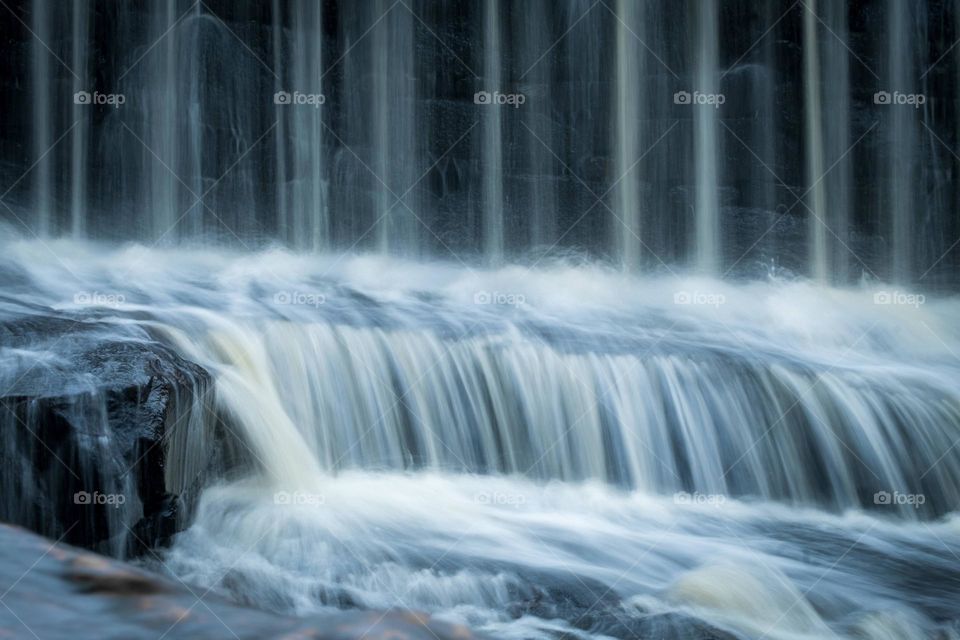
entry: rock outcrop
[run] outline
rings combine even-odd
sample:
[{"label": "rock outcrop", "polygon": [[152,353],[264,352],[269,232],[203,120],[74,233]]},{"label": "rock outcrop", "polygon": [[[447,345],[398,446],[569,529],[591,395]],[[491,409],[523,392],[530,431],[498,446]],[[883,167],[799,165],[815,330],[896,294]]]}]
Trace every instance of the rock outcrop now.
[{"label": "rock outcrop", "polygon": [[70,543],[120,556],[160,544],[184,525],[191,504],[215,460],[216,452],[207,401],[211,378],[203,368],[186,361],[147,334],[141,326],[103,321],[95,318],[37,314],[0,322],[0,478],[4,491],[0,503],[0,519]]}]

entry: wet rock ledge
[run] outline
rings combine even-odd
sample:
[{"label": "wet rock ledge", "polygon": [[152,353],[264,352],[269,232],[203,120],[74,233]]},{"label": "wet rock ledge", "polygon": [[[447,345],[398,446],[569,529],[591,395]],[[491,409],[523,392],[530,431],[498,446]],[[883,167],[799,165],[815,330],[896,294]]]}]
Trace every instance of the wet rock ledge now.
[{"label": "wet rock ledge", "polygon": [[33,313],[0,319],[0,511],[0,520],[20,525],[49,537],[122,558],[163,543],[187,523],[191,506],[218,461],[216,422],[210,414],[211,377],[204,369],[179,357],[139,325],[39,310]]},{"label": "wet rock ledge", "polygon": [[10,587],[0,600],[0,638],[87,639],[118,638],[156,640],[160,638],[255,639],[270,638],[342,640],[483,640],[465,627],[443,623],[415,612],[345,612],[306,618],[290,618],[238,606],[212,593],[147,572],[134,566],[50,540],[16,527],[0,524],[0,584]]}]

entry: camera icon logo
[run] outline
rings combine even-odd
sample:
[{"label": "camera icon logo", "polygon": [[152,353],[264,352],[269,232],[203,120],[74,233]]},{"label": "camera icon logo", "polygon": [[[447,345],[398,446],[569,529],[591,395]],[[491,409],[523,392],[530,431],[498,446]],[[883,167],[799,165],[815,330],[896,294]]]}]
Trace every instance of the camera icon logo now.
[{"label": "camera icon logo", "polygon": [[879,91],[874,94],[874,103],[880,105],[886,105],[891,104],[891,94],[886,91]]},{"label": "camera icon logo", "polygon": [[474,103],[479,105],[488,104],[492,104],[492,97],[490,93],[486,91],[479,91],[474,94]]},{"label": "camera icon logo", "polygon": [[85,91],[79,91],[74,94],[74,103],[78,105],[86,105],[91,104],[92,100],[90,93]]},{"label": "camera icon logo", "polygon": [[290,93],[285,91],[279,91],[274,94],[274,104],[281,105],[291,104],[292,100]]},{"label": "camera icon logo", "polygon": [[74,503],[78,505],[87,505],[91,504],[91,494],[85,491],[79,491],[74,494]]},{"label": "camera icon logo", "polygon": [[274,503],[280,505],[288,505],[292,503],[291,494],[285,491],[281,491],[274,494]]},{"label": "camera icon logo", "polygon": [[890,505],[892,502],[892,497],[890,493],[885,491],[880,491],[874,494],[874,503],[878,505]]},{"label": "camera icon logo", "polygon": [[874,304],[881,305],[888,305],[892,303],[892,297],[890,293],[886,291],[881,291],[874,294]]},{"label": "camera icon logo", "polygon": [[290,293],[285,291],[281,291],[276,293],[273,299],[275,304],[286,305],[291,304],[291,297]]},{"label": "camera icon logo", "polygon": [[473,296],[474,304],[481,305],[487,305],[492,303],[492,297],[490,292],[484,291],[479,291]]},{"label": "camera icon logo", "polygon": [[688,305],[692,303],[692,301],[690,293],[686,291],[680,291],[673,294],[674,304],[683,305]]},{"label": "camera icon logo", "polygon": [[692,103],[692,97],[690,93],[686,91],[679,91],[674,94],[673,100],[675,104],[680,105],[688,105]]}]

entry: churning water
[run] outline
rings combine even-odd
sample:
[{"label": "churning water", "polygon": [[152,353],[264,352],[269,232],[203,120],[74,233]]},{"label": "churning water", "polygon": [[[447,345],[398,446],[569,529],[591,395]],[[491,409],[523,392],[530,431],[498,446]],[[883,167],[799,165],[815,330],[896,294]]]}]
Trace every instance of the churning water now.
[{"label": "churning water", "polygon": [[[73,486],[56,466],[42,482],[19,482],[51,459],[29,427],[36,398],[83,406],[78,483],[96,479],[131,502],[107,513],[107,551],[123,554],[131,527],[148,518],[117,446],[102,376],[126,393],[115,345],[149,347],[189,368],[155,493],[181,498],[187,527],[164,554],[161,569],[256,606],[303,615],[327,608],[417,608],[470,625],[497,638],[960,639],[960,299],[911,289],[956,290],[959,260],[956,169],[960,2],[711,0],[331,1],[161,0],[113,3],[24,0],[6,8],[0,160],[0,339],[0,387],[20,410],[0,413],[0,445],[23,455],[0,468],[0,515],[15,521],[51,516],[62,504],[44,488]],[[98,358],[96,373],[70,370],[86,348]],[[140,373],[152,351],[131,349]]]},{"label": "churning water", "polygon": [[[960,302],[869,283],[841,290],[774,276],[760,282],[732,283],[684,274],[640,277],[594,264],[564,262],[493,269],[365,255],[304,256],[277,250],[254,254],[100,246],[58,241],[8,243],[0,266],[10,283],[3,313],[22,314],[39,307],[113,326],[123,339],[159,340],[214,374],[216,414],[239,461],[203,494],[191,525],[165,557],[167,571],[272,610],[306,613],[329,607],[410,607],[427,610],[504,638],[709,637],[795,638],[957,638],[960,604],[960,525],[953,514],[960,499]],[[173,459],[172,468],[189,468],[191,460]],[[169,454],[189,459],[189,448]]]}]

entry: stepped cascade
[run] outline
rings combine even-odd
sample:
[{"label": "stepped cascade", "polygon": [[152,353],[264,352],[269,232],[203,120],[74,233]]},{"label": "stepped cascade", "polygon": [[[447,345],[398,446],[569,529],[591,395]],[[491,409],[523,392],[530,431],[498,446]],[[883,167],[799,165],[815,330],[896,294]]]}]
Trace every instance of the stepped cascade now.
[{"label": "stepped cascade", "polygon": [[[45,568],[77,554],[55,548],[68,543],[133,563],[219,601],[216,611],[257,610],[257,624],[340,621],[351,612],[479,637],[537,640],[630,638],[960,640],[960,236],[958,156],[960,4],[941,0],[477,0],[324,0],[107,2],[24,0],[4,6],[0,194],[0,518],[51,539]],[[159,606],[150,580],[133,571],[121,583],[141,595],[124,627],[102,618],[97,633],[137,637],[132,619]],[[0,610],[0,627],[18,635],[51,618],[40,593]],[[116,588],[67,569],[85,597]],[[168,637],[184,637],[193,620],[189,610],[171,619]],[[24,550],[39,543],[3,529]],[[226,637],[240,636],[210,608]]]}]

